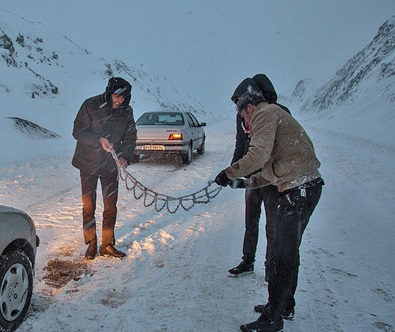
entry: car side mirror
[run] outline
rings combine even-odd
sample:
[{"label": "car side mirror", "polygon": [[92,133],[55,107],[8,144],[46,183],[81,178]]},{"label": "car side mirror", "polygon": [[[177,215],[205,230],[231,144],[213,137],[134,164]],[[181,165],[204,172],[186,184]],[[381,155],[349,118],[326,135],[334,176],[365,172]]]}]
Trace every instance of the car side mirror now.
[{"label": "car side mirror", "polygon": [[198,125],[201,126],[206,126],[206,123],[204,122],[202,122]]}]

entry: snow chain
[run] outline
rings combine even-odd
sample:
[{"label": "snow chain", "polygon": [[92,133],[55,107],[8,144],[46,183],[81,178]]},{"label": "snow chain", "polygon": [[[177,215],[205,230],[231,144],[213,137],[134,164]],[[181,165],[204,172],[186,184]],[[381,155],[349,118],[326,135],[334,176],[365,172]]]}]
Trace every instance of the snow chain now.
[{"label": "snow chain", "polygon": [[144,207],[154,206],[156,211],[159,212],[165,208],[172,214],[176,213],[180,206],[186,211],[190,210],[196,204],[206,204],[210,202],[210,200],[218,195],[222,188],[221,186],[216,185],[214,181],[210,180],[207,186],[200,190],[194,193],[180,197],[173,197],[161,194],[146,187],[142,184],[126,170],[126,168],[120,166],[118,159],[118,157],[112,148],[110,151],[117,165],[118,169],[119,178],[125,182],[126,189],[133,192],[134,197],[138,200],[143,198]]}]

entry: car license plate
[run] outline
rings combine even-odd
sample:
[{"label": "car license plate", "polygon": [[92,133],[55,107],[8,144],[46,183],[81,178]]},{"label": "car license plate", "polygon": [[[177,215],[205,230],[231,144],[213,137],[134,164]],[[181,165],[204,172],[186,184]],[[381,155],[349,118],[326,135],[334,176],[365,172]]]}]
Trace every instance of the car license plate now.
[{"label": "car license plate", "polygon": [[164,146],[162,145],[144,145],[143,148],[143,150],[164,150]]}]

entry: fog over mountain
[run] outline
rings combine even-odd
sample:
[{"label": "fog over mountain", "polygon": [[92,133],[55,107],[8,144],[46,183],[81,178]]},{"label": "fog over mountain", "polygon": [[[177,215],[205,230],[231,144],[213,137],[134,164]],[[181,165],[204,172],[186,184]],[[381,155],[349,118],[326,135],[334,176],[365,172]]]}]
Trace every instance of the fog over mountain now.
[{"label": "fog over mountain", "polygon": [[[221,113],[232,107],[230,96],[238,83],[247,76],[252,76],[258,72],[264,72],[269,76],[280,94],[292,89],[301,79],[309,79],[323,83],[331,78],[342,65],[370,42],[381,25],[395,13],[395,3],[391,0],[361,0],[357,2],[337,0],[325,1],[304,0],[300,2],[281,0],[274,3],[270,1],[250,0],[241,5],[238,1],[219,0],[214,2],[207,0],[197,2],[173,0],[169,2],[116,0],[110,4],[102,0],[93,2],[72,0],[54,5],[51,1],[41,0],[30,4],[20,0],[1,6],[3,21],[8,17],[16,22],[7,26],[17,31],[27,25],[19,25],[22,17],[31,24],[27,31],[41,30],[59,41],[66,39],[78,46],[82,52],[89,52],[93,58],[102,58],[109,62],[114,59],[124,62],[128,67],[141,70],[153,76],[164,77],[180,91],[196,99],[206,108]],[[79,76],[69,68],[68,80],[79,86]],[[103,85],[98,83],[94,77],[89,83],[99,88]],[[49,43],[49,37],[45,36],[45,43]],[[5,31],[11,35],[13,31]],[[94,68],[95,63],[90,59]]]},{"label": "fog over mountain", "polygon": [[[28,102],[28,98],[37,99],[29,103],[28,119],[34,122],[36,109],[51,108],[52,102],[62,101],[62,106],[57,105],[56,119],[63,118],[68,110],[62,111],[63,106],[70,105],[70,91],[75,95],[75,106],[87,95],[103,90],[106,80],[113,75],[126,76],[134,85],[132,104],[136,106],[137,114],[153,108],[190,110],[203,115],[222,116],[225,108],[230,107],[228,99],[215,101],[223,104],[222,109],[214,109],[206,106],[214,101],[198,99],[197,95],[205,88],[198,84],[200,78],[186,74],[182,85],[176,84],[167,77],[146,71],[143,63],[137,66],[125,59],[105,57],[74,41],[82,39],[80,35],[60,35],[57,30],[77,31],[68,25],[59,22],[55,29],[48,29],[52,17],[41,17],[37,21],[23,16],[29,7],[23,6],[18,11],[2,8],[2,24],[0,28],[0,49],[2,49],[2,77],[0,83],[0,90],[5,93],[5,101],[15,92]],[[393,103],[394,18],[392,17],[380,27],[377,33],[363,48],[344,63],[328,82],[324,84],[324,77],[314,79],[306,77],[301,78],[294,87],[282,91],[278,89],[281,101],[290,104],[305,113],[309,113],[337,107],[343,103],[350,103],[357,92],[359,102],[368,94],[367,103],[371,108],[375,98],[381,101],[382,96],[386,102]],[[60,124],[49,120],[52,114],[48,114],[48,123],[62,135],[66,133],[63,128],[56,128]],[[23,117],[26,110],[18,109],[17,114],[7,113],[11,117]],[[192,5],[188,12],[192,17],[200,11]],[[30,16],[38,15],[37,8],[31,8]],[[196,89],[190,90],[186,88],[195,81]],[[210,79],[222,74],[218,73],[208,79],[207,88],[211,85]],[[74,65],[76,63],[82,64],[83,72]],[[151,4],[146,8],[140,6],[139,10],[149,10]],[[223,5],[215,6],[215,10],[223,9]],[[275,83],[278,75],[274,75],[272,79]],[[67,117],[66,122],[70,122],[72,117]],[[226,93],[221,88],[219,93]],[[59,6],[54,12],[63,8]],[[216,34],[222,32],[215,29]],[[80,31],[82,35],[87,32]],[[269,73],[271,67],[267,66]]]}]

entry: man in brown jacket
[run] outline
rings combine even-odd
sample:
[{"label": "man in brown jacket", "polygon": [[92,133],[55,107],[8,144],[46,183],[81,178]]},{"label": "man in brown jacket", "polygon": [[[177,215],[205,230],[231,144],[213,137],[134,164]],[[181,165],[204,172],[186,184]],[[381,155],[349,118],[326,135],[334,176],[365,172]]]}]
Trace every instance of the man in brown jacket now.
[{"label": "man in brown jacket", "polygon": [[320,198],[322,189],[324,183],[318,170],[320,163],[315,154],[313,144],[305,131],[293,117],[277,105],[267,103],[255,81],[248,77],[240,83],[236,90],[240,92],[234,101],[241,116],[250,125],[251,137],[249,149],[245,156],[219,173],[214,181],[218,184],[224,186],[230,185],[234,187],[233,181],[240,183],[240,179],[260,169],[262,170],[241,182],[246,188],[257,188],[269,185],[277,186],[279,193],[279,203],[274,212],[278,214],[278,218],[274,226],[274,235],[272,245],[273,255],[268,263],[269,283],[268,287],[269,299],[268,304],[255,306],[255,311],[262,313],[257,321],[240,326],[242,331],[280,331],[283,327],[283,318],[290,319],[294,316],[295,301],[294,296],[297,285],[298,271],[300,262],[299,251],[303,233]]},{"label": "man in brown jacket", "polygon": [[105,93],[87,99],[82,104],[74,122],[73,136],[77,141],[75,153],[71,164],[80,170],[83,210],[83,230],[85,243],[89,245],[84,256],[88,259],[94,259],[97,253],[97,242],[95,213],[96,207],[96,193],[98,181],[100,179],[104,206],[102,228],[102,238],[99,254],[103,256],[122,257],[126,255],[114,247],[115,242],[114,231],[117,215],[118,181],[118,173],[117,166],[110,152],[114,150],[118,155],[118,162],[121,167],[126,167],[132,160],[136,144],[137,132],[133,115],[133,110],[129,104],[131,97],[131,85],[121,77],[114,77],[109,80]]}]

